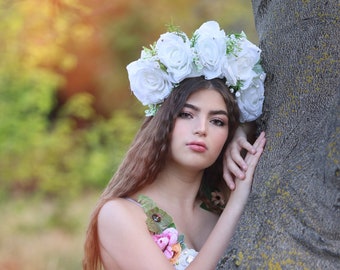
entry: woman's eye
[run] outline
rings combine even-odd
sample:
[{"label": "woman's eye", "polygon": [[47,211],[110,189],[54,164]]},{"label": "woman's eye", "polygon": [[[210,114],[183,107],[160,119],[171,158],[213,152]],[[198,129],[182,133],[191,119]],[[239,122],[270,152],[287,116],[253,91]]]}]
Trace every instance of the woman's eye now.
[{"label": "woman's eye", "polygon": [[182,112],[179,114],[179,118],[188,119],[192,118],[192,115],[190,113],[186,112]]},{"label": "woman's eye", "polygon": [[220,127],[225,126],[225,122],[219,119],[214,119],[210,121],[212,122],[211,123],[217,126],[222,126]]}]

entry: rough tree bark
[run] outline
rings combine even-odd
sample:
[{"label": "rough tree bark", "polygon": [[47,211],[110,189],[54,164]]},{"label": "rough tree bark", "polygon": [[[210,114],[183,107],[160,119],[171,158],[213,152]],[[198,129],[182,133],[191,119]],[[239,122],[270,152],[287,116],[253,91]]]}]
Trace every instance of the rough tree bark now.
[{"label": "rough tree bark", "polygon": [[256,26],[263,54],[263,64],[267,74],[264,113],[258,124],[266,130],[268,139],[265,151],[256,172],[252,194],[232,243],[217,269],[340,269],[340,124],[340,110],[339,106],[340,86],[340,26],[339,22],[340,12],[340,0],[252,0]]}]

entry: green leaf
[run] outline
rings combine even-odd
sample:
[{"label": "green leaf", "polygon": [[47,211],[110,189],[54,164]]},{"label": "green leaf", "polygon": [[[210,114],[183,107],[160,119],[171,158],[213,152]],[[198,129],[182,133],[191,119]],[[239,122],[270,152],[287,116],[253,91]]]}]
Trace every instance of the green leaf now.
[{"label": "green leaf", "polygon": [[183,251],[186,247],[185,243],[184,242],[184,235],[182,234],[178,236],[178,244],[179,242]]},{"label": "green leaf", "polygon": [[254,71],[258,74],[260,74],[264,72],[264,71],[261,65],[260,61],[257,63],[256,64],[253,68]]},{"label": "green leaf", "polygon": [[172,217],[169,215],[163,210],[157,207],[157,206],[153,201],[152,199],[144,195],[140,195],[138,198],[138,202],[141,204],[144,211],[147,216],[146,224],[147,224],[149,231],[158,234],[162,232],[166,229],[171,227],[176,228],[174,223]]},{"label": "green leaf", "polygon": [[144,210],[144,212],[146,212],[156,207],[156,205],[153,201],[153,200],[148,197],[144,195],[139,195],[138,200],[138,201],[142,206]]},{"label": "green leaf", "polygon": [[166,26],[168,31],[171,32],[176,32],[174,33],[183,32],[180,30],[180,26],[177,26],[173,24],[173,22],[172,22],[168,24],[166,24]]}]

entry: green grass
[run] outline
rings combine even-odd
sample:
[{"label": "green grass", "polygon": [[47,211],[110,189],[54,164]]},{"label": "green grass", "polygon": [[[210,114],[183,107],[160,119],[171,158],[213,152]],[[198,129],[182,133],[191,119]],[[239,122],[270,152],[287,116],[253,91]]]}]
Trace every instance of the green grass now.
[{"label": "green grass", "polygon": [[19,197],[0,201],[0,207],[1,219],[0,226],[0,270],[70,270],[81,269],[81,262],[83,254],[83,245],[85,233],[91,212],[94,207],[99,194],[86,194],[76,199],[68,200],[54,199],[50,200],[38,198],[33,198]]}]

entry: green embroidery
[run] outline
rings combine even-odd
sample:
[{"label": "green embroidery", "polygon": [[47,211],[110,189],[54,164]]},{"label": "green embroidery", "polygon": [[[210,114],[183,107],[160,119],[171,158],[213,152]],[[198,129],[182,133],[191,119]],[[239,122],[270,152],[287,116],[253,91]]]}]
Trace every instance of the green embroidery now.
[{"label": "green embroidery", "polygon": [[[139,195],[138,200],[138,201],[141,205],[147,217],[146,223],[149,230],[151,232],[154,234],[161,234],[165,229],[170,228],[175,228],[176,230],[176,227],[171,216],[164,211],[165,210],[160,209],[152,199],[144,195]],[[180,243],[182,249],[186,248],[185,247],[184,240],[184,235],[180,234],[178,238],[177,242]]]},{"label": "green embroidery", "polygon": [[147,223],[148,228],[152,233],[159,234],[161,233],[166,229],[171,227],[176,228],[174,223],[172,217],[169,215],[163,210],[157,207],[157,205],[148,197],[144,195],[140,195],[138,198],[138,202],[141,204],[144,211],[147,216],[146,225]]}]

